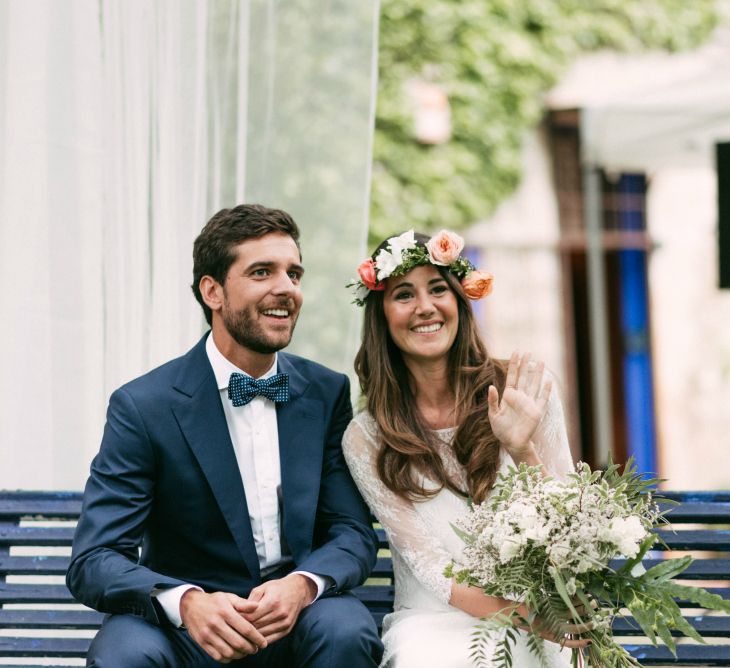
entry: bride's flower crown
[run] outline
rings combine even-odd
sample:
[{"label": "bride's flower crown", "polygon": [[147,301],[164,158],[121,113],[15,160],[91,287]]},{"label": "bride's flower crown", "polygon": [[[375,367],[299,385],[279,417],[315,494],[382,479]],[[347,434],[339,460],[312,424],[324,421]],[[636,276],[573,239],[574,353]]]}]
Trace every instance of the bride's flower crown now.
[{"label": "bride's flower crown", "polygon": [[460,282],[467,297],[471,299],[479,299],[490,294],[492,290],[493,276],[489,272],[478,270],[467,258],[460,256],[464,246],[464,240],[453,232],[442,230],[432,237],[423,245],[416,243],[413,229],[387,240],[387,245],[379,251],[374,258],[368,258],[359,265],[358,270],[359,279],[351,282],[346,287],[355,287],[355,298],[352,302],[362,307],[370,291],[381,291],[385,289],[384,281],[388,278],[404,275],[417,266],[428,264],[446,267]]}]

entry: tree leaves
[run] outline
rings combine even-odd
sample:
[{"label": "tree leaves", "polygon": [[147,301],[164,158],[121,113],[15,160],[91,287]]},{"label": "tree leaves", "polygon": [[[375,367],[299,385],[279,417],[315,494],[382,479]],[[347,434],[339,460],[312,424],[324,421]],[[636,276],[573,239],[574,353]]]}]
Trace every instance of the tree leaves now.
[{"label": "tree leaves", "polygon": [[[715,0],[597,0],[587,3],[582,0],[489,0],[382,0],[379,63],[379,92],[375,131],[370,238],[378,241],[411,226],[427,231],[445,227],[458,229],[486,217],[518,186],[521,168],[520,148],[525,132],[539,122],[543,112],[542,96],[555,84],[572,60],[582,53],[604,48],[632,51],[654,47],[671,51],[692,48],[705,40],[717,22]],[[406,92],[406,83],[415,77],[438,85],[449,98],[453,137],[442,145],[419,144],[414,133],[413,106]]]}]

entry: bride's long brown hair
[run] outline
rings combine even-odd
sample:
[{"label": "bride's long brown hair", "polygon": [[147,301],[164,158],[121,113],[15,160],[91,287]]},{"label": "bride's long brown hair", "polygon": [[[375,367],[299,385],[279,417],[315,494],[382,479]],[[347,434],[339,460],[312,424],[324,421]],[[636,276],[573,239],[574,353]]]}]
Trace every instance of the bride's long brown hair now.
[{"label": "bride's long brown hair", "polygon": [[[495,482],[499,459],[499,443],[492,430],[487,411],[487,393],[490,385],[496,385],[501,397],[504,388],[506,372],[505,364],[490,357],[479,335],[472,309],[459,281],[443,266],[438,269],[457,299],[459,321],[456,336],[448,357],[448,382],[455,398],[455,418],[457,427],[452,446],[460,464],[465,467],[468,490],[461,489],[448,475],[435,447],[435,437],[425,423],[416,406],[413,380],[400,351],[391,338],[383,307],[384,292],[373,290],[366,299],[362,343],[355,359],[355,368],[367,407],[379,427],[380,446],[377,457],[378,475],[388,488],[401,496],[415,500],[435,495],[443,487],[471,497],[475,502],[483,501]],[[441,486],[437,489],[426,490],[419,482],[419,471]],[[416,242],[422,244],[430,237],[417,233]]]}]

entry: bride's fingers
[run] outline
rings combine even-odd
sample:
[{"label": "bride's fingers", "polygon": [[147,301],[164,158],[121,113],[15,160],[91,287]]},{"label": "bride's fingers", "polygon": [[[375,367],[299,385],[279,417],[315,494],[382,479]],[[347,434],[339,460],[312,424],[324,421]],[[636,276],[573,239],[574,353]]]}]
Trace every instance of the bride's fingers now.
[{"label": "bride's fingers", "polygon": [[544,630],[539,632],[539,635],[546,640],[552,641],[559,644],[561,647],[576,648],[583,648],[591,644],[591,640],[587,638],[580,638],[577,634],[565,633],[557,635],[554,635],[547,631]]},{"label": "bride's fingers", "polygon": [[549,377],[544,383],[542,389],[536,399],[536,403],[539,411],[543,413],[547,405],[552,388],[552,381]]},{"label": "bride's fingers", "polygon": [[596,628],[596,621],[589,621],[582,623],[564,623],[561,628],[565,634],[571,635],[576,635],[588,632]]},{"label": "bride's fingers", "polygon": [[511,356],[509,361],[505,385],[505,388],[515,388],[517,385],[519,361],[519,355],[517,351],[514,351]]},{"label": "bride's fingers", "polygon": [[527,383],[524,391],[530,396],[534,398],[538,397],[543,376],[544,370],[544,362],[541,361],[536,363],[532,362],[529,365],[527,371]]},{"label": "bride's fingers", "polygon": [[517,383],[516,387],[525,392],[530,378],[530,365],[531,353],[527,352],[522,358],[519,363],[519,369]]},{"label": "bride's fingers", "polygon": [[494,415],[498,411],[499,407],[499,395],[497,390],[495,386],[491,385],[488,390],[487,400],[488,406],[488,411],[489,415]]},{"label": "bride's fingers", "polygon": [[590,645],[591,641],[588,639],[581,639],[563,638],[559,643],[562,647],[573,648],[584,648]]}]

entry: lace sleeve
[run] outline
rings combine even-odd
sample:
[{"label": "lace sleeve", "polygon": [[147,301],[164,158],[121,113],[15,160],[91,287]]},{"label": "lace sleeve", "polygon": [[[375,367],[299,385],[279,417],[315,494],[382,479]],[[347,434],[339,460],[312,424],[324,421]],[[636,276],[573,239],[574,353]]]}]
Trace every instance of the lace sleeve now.
[{"label": "lace sleeve", "polygon": [[563,408],[560,398],[556,380],[552,376],[552,388],[549,399],[546,412],[534,435],[534,441],[537,452],[541,459],[545,468],[550,475],[560,480],[564,480],[568,474],[574,470],[573,462],[568,440]]},{"label": "lace sleeve", "polygon": [[441,600],[448,604],[451,592],[451,582],[443,576],[444,569],[451,561],[451,557],[433,536],[411,501],[404,499],[387,488],[379,478],[376,465],[378,446],[376,437],[377,425],[368,413],[361,413],[352,420],[343,438],[343,451],[353,477],[366,502],[385,530],[391,547],[398,551],[417,579],[426,587],[438,595]]}]

